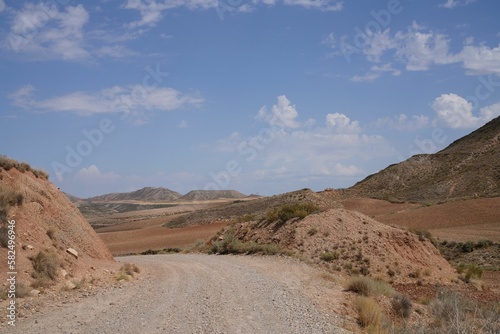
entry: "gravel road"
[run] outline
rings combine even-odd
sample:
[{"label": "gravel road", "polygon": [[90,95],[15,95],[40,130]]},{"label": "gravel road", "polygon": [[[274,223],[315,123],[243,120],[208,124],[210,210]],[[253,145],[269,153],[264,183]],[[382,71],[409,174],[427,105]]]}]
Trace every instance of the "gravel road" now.
[{"label": "gravel road", "polygon": [[318,300],[324,299],[333,283],[321,278],[319,271],[293,259],[274,257],[226,256],[213,256],[197,254],[137,256],[116,258],[121,262],[135,262],[142,270],[139,280],[119,288],[110,288],[72,303],[64,304],[29,317],[20,319],[14,331],[9,328],[10,333],[202,333],[271,333],[275,334],[312,333],[349,333],[341,328],[345,319],[325,310]]}]

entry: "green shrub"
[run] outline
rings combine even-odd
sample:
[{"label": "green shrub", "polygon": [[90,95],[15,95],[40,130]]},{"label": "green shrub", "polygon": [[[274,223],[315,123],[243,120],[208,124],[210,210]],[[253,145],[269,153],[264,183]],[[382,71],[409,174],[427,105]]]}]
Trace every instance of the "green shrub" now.
[{"label": "green shrub", "polygon": [[323,261],[330,262],[339,258],[339,256],[337,252],[323,252],[320,257]]},{"label": "green shrub", "polygon": [[483,270],[476,265],[474,264],[461,264],[457,266],[457,272],[460,274],[465,273],[465,275],[463,278],[465,282],[469,282],[471,278],[472,279],[476,279],[475,278],[479,279],[482,277],[483,271]]},{"label": "green shrub", "polygon": [[255,219],[255,215],[253,214],[246,214],[237,218],[237,223],[242,223],[254,220]]},{"label": "green shrub", "polygon": [[277,244],[272,243],[268,243],[262,244],[254,242],[244,242],[235,237],[233,229],[228,229],[224,235],[224,239],[212,242],[212,243],[208,252],[211,254],[261,254],[265,255],[286,254],[286,250],[281,249]]},{"label": "green shrub", "polygon": [[277,208],[275,208],[267,213],[267,220],[271,222],[277,221],[283,223],[291,219],[296,218],[302,219],[310,214],[320,212],[319,208],[315,205],[311,203],[295,203],[293,204],[287,204]]},{"label": "green shrub", "polygon": [[431,231],[426,230],[416,229],[410,229],[409,232],[410,232],[417,235],[420,241],[425,241],[426,239],[430,241],[434,246],[438,247],[439,245],[438,241],[434,238],[430,232]]}]

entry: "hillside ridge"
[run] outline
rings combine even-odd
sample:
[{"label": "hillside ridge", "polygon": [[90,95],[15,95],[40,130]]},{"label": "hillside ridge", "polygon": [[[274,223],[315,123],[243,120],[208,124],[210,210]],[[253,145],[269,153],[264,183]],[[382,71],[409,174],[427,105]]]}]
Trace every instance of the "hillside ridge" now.
[{"label": "hillside ridge", "polygon": [[360,196],[393,201],[434,202],[446,201],[455,199],[496,197],[500,196],[500,147],[499,143],[500,131],[500,116],[480,128],[454,142],[444,149],[434,154],[421,154],[413,156],[403,162],[391,165],[377,173],[368,176],[349,189],[349,193]]},{"label": "hillside ridge", "polygon": [[248,196],[238,191],[234,190],[193,190],[179,198],[179,201],[193,201],[221,199],[225,198],[226,199],[236,199],[245,198]]},{"label": "hillside ridge", "polygon": [[86,200],[93,201],[112,201],[127,200],[150,201],[172,201],[177,199],[183,196],[179,193],[164,187],[145,187],[131,192],[113,193],[105,194],[89,198]]}]

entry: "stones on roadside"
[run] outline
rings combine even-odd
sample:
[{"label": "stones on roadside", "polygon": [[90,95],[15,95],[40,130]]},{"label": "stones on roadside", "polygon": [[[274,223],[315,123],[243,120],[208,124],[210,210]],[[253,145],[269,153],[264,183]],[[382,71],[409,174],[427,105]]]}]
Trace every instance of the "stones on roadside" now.
[{"label": "stones on roadside", "polygon": [[76,289],[76,285],[70,281],[66,281],[65,286],[68,290],[72,290]]},{"label": "stones on roadside", "polygon": [[75,249],[71,248],[67,248],[66,251],[68,253],[77,259],[78,259],[78,253]]},{"label": "stones on roadside", "polygon": [[30,291],[29,294],[30,296],[37,297],[40,293],[40,291],[36,289],[34,289]]}]

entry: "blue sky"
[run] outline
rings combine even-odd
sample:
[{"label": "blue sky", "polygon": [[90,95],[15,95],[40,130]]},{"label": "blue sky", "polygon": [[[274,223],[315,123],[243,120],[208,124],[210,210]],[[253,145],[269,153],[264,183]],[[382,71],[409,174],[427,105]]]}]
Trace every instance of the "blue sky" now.
[{"label": "blue sky", "polygon": [[146,186],[163,186],[184,193],[194,189],[236,189],[243,192],[269,195],[308,187],[314,190],[348,187],[368,175],[418,153],[434,153],[500,114],[500,2],[493,0],[390,1],[316,0],[145,0],[80,2],[67,0],[39,2],[0,0],[0,153],[48,171],[53,182],[66,192],[83,197],[110,192],[130,191]]}]

